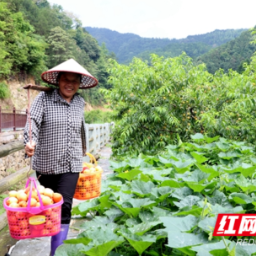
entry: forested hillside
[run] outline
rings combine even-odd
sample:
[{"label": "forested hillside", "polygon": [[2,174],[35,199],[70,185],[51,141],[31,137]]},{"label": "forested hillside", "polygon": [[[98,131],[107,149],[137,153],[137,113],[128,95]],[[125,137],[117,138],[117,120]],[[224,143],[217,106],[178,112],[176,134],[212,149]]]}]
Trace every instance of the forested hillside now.
[{"label": "forested hillside", "polygon": [[140,36],[128,33],[122,34],[108,29],[87,27],[86,30],[94,37],[98,40],[99,44],[105,43],[106,47],[110,52],[114,52],[119,62],[127,64],[127,63],[131,62],[132,58],[136,56],[145,59],[149,59],[150,54],[153,53],[166,57],[174,57],[180,55],[184,51],[191,57],[195,58],[207,52],[213,48],[217,47],[239,36],[246,29],[240,29],[216,30],[212,32],[201,35],[197,35],[189,36],[184,39],[167,39],[145,38],[140,37]]},{"label": "forested hillside", "polygon": [[37,83],[41,82],[40,75],[42,72],[72,57],[83,66],[93,75],[99,80],[99,86],[91,90],[84,90],[82,93],[86,100],[92,103],[98,103],[103,99],[98,92],[98,88],[103,87],[108,88],[107,79],[107,60],[109,57],[107,49],[99,46],[97,41],[82,27],[82,23],[74,14],[65,12],[60,5],[55,5],[51,6],[47,0],[0,0],[0,25],[1,29],[0,35],[1,39],[0,44],[0,75],[2,80],[7,79],[19,73],[34,76]]},{"label": "forested hillside", "polygon": [[253,36],[249,30],[243,32],[239,37],[223,45],[208,52],[201,56],[196,59],[196,63],[205,63],[209,72],[213,73],[217,71],[217,70],[221,68],[226,72],[231,69],[241,72],[243,69],[243,63],[249,63],[251,58],[253,54],[256,50],[256,45],[251,43],[253,39]]}]

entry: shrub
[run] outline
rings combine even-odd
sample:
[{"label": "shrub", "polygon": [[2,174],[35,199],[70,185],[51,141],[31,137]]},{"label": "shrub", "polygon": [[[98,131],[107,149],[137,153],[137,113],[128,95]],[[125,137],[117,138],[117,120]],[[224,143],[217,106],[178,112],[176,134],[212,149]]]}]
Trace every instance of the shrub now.
[{"label": "shrub", "polygon": [[9,97],[10,95],[9,89],[7,84],[3,82],[0,82],[0,99],[4,99]]},{"label": "shrub", "polygon": [[110,123],[112,120],[112,112],[99,110],[91,110],[93,111],[86,112],[84,113],[85,121],[85,122],[89,124],[96,123],[96,124],[103,123]]}]

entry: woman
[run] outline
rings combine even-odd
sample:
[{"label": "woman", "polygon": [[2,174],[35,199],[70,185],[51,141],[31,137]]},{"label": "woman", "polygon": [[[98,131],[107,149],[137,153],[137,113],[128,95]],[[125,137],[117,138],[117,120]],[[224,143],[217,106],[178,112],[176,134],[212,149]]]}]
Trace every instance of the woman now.
[{"label": "woman", "polygon": [[50,188],[55,192],[62,194],[64,202],[62,206],[61,221],[61,231],[56,235],[52,236],[51,243],[51,255],[54,255],[56,249],[67,237],[71,216],[72,203],[79,174],[82,170],[82,159],[85,152],[85,132],[84,119],[83,115],[85,102],[77,93],[78,89],[85,89],[93,87],[97,85],[98,81],[91,75],[85,69],[72,59],[71,59],[43,73],[41,76],[44,81],[59,87],[51,91],[41,92],[35,99],[31,107],[30,115],[31,117],[32,137],[30,142],[29,119],[26,125],[24,132],[25,153],[31,158],[33,155],[32,167],[36,172],[38,178],[41,185],[45,187]]}]

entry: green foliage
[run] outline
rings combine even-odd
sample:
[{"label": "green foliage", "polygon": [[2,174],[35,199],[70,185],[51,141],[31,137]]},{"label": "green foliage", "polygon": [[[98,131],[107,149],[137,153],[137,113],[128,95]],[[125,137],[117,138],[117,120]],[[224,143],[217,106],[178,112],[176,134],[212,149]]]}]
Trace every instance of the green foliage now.
[{"label": "green foliage", "polygon": [[[3,203],[4,199],[8,197],[8,195],[6,194],[1,194],[0,197],[0,204],[3,205]],[[4,213],[5,211],[5,210],[2,206],[0,209],[0,215]]]},{"label": "green foliage", "polygon": [[85,219],[79,227],[79,233],[77,238],[65,241],[64,246],[57,249],[56,256],[72,255],[98,255],[121,256],[150,255],[154,256],[161,255],[170,255],[177,256],[186,255],[201,256],[210,255],[249,256],[255,254],[255,245],[242,246],[240,243],[236,244],[238,237],[214,237],[213,233],[218,213],[255,213],[255,152],[253,147],[249,144],[219,137],[212,138],[199,134],[193,134],[189,143],[180,142],[166,147],[162,154],[152,155],[141,155],[135,158],[127,155],[123,161],[111,161],[111,167],[115,172],[102,182],[101,195],[97,198],[82,202],[72,209],[72,214]]},{"label": "green foliage", "polygon": [[112,122],[112,112],[108,111],[103,111],[98,109],[96,110],[92,110],[84,113],[85,122],[89,124],[98,123],[98,124],[103,123],[108,123]]},{"label": "green foliage", "polygon": [[168,144],[177,142],[177,134],[184,141],[188,141],[192,133],[204,133],[210,136],[221,136],[238,140],[245,140],[252,143],[256,140],[255,105],[256,92],[254,71],[253,66],[245,66],[245,70],[242,74],[232,71],[226,74],[221,69],[213,75],[207,72],[204,65],[195,66],[190,58],[183,53],[180,57],[164,59],[152,54],[151,66],[137,58],[128,66],[123,66],[113,61],[113,67],[110,71],[110,80],[113,85],[112,90],[103,90],[107,97],[113,110],[116,124],[113,134],[113,143],[112,148],[114,155],[120,155],[126,152],[151,153],[162,149]]},{"label": "green foliage", "polygon": [[114,52],[119,63],[129,64],[135,56],[148,60],[150,59],[150,54],[154,53],[160,56],[167,57],[174,57],[179,56],[182,52],[186,52],[187,55],[194,58],[208,51],[213,48],[217,47],[239,36],[246,29],[240,29],[216,30],[212,32],[200,35],[195,35],[182,39],[174,39],[142,38],[137,35],[129,33],[122,34],[108,29],[87,27],[86,30],[97,39],[100,44],[105,43],[110,52]]},{"label": "green foliage", "polygon": [[76,16],[63,10],[62,6],[54,4],[51,6],[47,0],[0,0],[0,77],[5,78],[10,74],[14,75],[18,73],[28,74],[34,76],[37,84],[43,83],[40,78],[41,73],[48,69],[53,67],[70,58],[74,59],[88,70],[91,74],[97,78],[99,82],[99,86],[93,89],[93,96],[86,92],[82,93],[86,100],[90,98],[91,104],[98,105],[105,102],[103,95],[99,93],[98,87],[109,88],[112,86],[108,83],[108,74],[107,70],[108,66],[107,60],[114,57],[109,54],[104,46],[100,47],[97,41],[86,30],[82,28],[82,23]]},{"label": "green foliage", "polygon": [[0,65],[4,68],[1,70],[2,76],[6,76],[12,72],[24,71],[28,73],[36,73],[38,69],[45,68],[44,61],[45,56],[44,52],[46,45],[43,39],[38,35],[33,35],[34,29],[28,22],[24,20],[23,15],[21,12],[12,13],[7,7],[7,4],[0,2],[0,8],[1,32],[2,30],[1,36],[3,49],[1,49],[0,54]]},{"label": "green foliage", "polygon": [[74,53],[76,49],[75,47],[76,45],[75,41],[69,36],[67,32],[60,27],[54,27],[50,32],[50,34],[47,41],[48,45],[49,45],[47,50],[48,60],[49,64],[47,65],[53,67],[67,60],[67,59],[74,58]]},{"label": "green foliage", "polygon": [[196,63],[205,63],[209,72],[214,74],[217,70],[222,69],[226,72],[231,69],[242,72],[243,70],[243,63],[247,62],[248,64],[250,61],[250,59],[256,50],[256,46],[250,43],[253,38],[250,30],[242,32],[240,36],[221,46],[212,50],[197,58]]},{"label": "green foliage", "polygon": [[9,97],[10,96],[10,92],[7,84],[3,82],[0,82],[0,99],[4,99]]}]

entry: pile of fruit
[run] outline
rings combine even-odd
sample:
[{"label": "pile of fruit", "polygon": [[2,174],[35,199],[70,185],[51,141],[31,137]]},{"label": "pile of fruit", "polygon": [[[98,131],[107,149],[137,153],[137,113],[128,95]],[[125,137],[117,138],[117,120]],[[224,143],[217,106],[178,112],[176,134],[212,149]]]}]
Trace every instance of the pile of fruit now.
[{"label": "pile of fruit", "polygon": [[[39,213],[35,214],[27,211],[27,208],[29,199],[30,187],[25,188],[27,189],[16,191],[10,191],[8,196],[4,201],[4,206],[6,210],[10,234],[14,239],[23,239],[37,237],[47,236],[51,236],[56,234],[60,231],[61,217],[61,205],[63,201],[62,195],[58,193],[54,193],[51,189],[40,186],[38,188],[43,205],[44,210],[43,208],[42,212],[39,208]],[[31,209],[35,209],[40,206],[40,203],[37,191],[34,187],[32,189],[30,205]]]},{"label": "pile of fruit", "polygon": [[101,180],[102,168],[99,166],[94,166],[94,164],[90,163],[83,163],[83,169],[81,173],[79,174],[79,178],[77,184],[74,197],[75,199],[84,200],[94,198],[99,196],[101,192]]},{"label": "pile of fruit", "polygon": [[[30,187],[26,187],[28,188],[22,190],[16,191],[11,191],[10,190],[8,199],[6,201],[7,206],[14,208],[23,207],[27,207],[30,190]],[[62,199],[62,195],[58,193],[54,193],[50,188],[45,188],[45,187],[41,185],[37,187],[39,192],[44,206],[51,205],[55,203],[60,202]],[[30,205],[32,207],[39,207],[40,203],[37,190],[33,187],[32,189]]]}]

